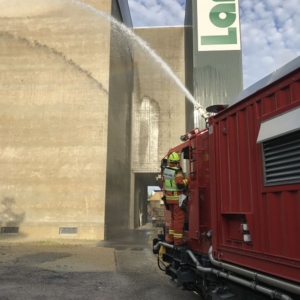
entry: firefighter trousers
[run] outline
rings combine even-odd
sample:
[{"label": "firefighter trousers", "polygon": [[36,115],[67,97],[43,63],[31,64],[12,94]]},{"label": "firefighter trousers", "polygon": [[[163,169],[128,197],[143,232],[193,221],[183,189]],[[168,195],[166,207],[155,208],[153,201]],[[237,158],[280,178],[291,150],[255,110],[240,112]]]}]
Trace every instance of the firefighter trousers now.
[{"label": "firefighter trousers", "polygon": [[166,240],[167,242],[172,243],[174,242],[174,245],[181,245],[184,243],[183,238],[183,233],[185,217],[185,211],[180,208],[178,204],[178,202],[170,204],[169,203],[171,202],[168,202],[170,209],[171,217],[169,231],[167,235]]}]

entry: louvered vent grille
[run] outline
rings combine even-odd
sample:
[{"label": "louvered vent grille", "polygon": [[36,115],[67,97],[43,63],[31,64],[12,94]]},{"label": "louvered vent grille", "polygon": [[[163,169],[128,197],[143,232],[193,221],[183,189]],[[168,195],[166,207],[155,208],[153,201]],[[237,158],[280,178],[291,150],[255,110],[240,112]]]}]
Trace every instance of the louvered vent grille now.
[{"label": "louvered vent grille", "polygon": [[300,183],[300,131],[296,131],[287,135],[270,140],[263,143],[264,166],[265,186],[276,185],[298,183]]},{"label": "louvered vent grille", "polygon": [[62,235],[77,235],[77,227],[60,227],[59,230],[59,234]]},{"label": "louvered vent grille", "polygon": [[18,234],[19,232],[19,227],[1,227],[1,234]]}]

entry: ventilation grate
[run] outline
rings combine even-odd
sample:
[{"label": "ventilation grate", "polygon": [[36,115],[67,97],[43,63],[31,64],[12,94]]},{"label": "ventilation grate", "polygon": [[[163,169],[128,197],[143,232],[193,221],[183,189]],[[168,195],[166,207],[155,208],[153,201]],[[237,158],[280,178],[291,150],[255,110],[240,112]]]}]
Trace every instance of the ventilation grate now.
[{"label": "ventilation grate", "polygon": [[264,169],[265,186],[276,185],[298,183],[300,183],[300,130],[292,133],[267,141],[263,143]]},{"label": "ventilation grate", "polygon": [[1,234],[18,234],[19,232],[19,227],[1,227]]},{"label": "ventilation grate", "polygon": [[77,227],[60,227],[59,230],[59,234],[62,235],[77,235]]}]

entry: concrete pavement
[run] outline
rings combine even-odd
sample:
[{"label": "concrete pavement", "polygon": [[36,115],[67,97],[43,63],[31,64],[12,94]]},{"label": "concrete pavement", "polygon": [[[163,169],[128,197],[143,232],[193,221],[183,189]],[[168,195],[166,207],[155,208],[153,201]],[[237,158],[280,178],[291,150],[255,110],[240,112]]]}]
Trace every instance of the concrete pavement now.
[{"label": "concrete pavement", "polygon": [[70,299],[90,300],[94,299],[109,300],[131,299],[136,300],[144,299],[155,300],[183,300],[200,299],[194,293],[176,288],[171,284],[169,279],[157,266],[157,260],[148,247],[155,230],[148,225],[137,230],[127,230],[122,236],[109,241],[93,242],[86,242],[80,245],[45,241],[24,243],[0,243],[0,275],[1,279],[0,292],[0,299],[11,300],[21,299],[26,300],[45,300]]}]

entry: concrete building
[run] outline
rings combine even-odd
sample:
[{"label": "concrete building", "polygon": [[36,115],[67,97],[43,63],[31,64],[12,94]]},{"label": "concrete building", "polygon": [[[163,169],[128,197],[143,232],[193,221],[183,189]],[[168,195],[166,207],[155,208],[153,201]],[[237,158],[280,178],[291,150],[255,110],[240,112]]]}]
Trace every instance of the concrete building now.
[{"label": "concrete building", "polygon": [[[147,199],[147,186],[153,186],[161,184],[155,179],[160,171],[160,162],[169,149],[180,142],[180,135],[186,133],[185,124],[185,96],[159,64],[157,64],[144,53],[137,49],[134,50],[135,55],[134,60],[135,64],[134,81],[133,111],[132,116],[133,123],[132,130],[132,157],[131,180],[132,184],[131,207],[131,228],[138,227],[139,213],[143,213],[143,222],[146,222],[147,212],[147,204],[143,199]],[[143,28],[135,29],[134,32],[149,44],[154,51],[168,64],[182,82],[184,82],[184,27],[159,27],[157,28]]]},{"label": "concrete building", "polygon": [[[131,29],[132,25],[127,0],[85,0],[80,3],[55,0],[24,0],[19,7],[14,7],[9,0],[0,5],[0,107],[0,161],[2,172],[0,178],[0,238],[19,237],[41,239],[102,239],[111,237],[129,228],[136,228],[147,221],[147,186],[158,185],[157,177],[161,159],[169,149],[180,142],[179,136],[192,127],[190,119],[193,107],[189,104],[182,92],[159,64],[155,63],[127,33],[117,25],[108,21],[109,14]],[[198,91],[193,82],[195,77],[190,75],[196,53],[189,57],[193,40],[190,35],[192,26],[180,27],[146,28],[134,29],[134,33],[146,41],[169,66],[183,83],[187,81],[192,92]]]},{"label": "concrete building", "polygon": [[[98,11],[102,11],[115,17],[130,26],[131,22],[128,6],[122,1],[87,1],[79,5],[74,2],[56,1],[27,1],[16,7],[9,0],[1,5],[0,22],[1,26],[0,41],[0,79],[1,123],[0,160],[2,171],[0,182],[0,216],[2,237],[9,233],[18,233],[19,237],[40,238],[55,238],[104,239],[106,222],[109,227],[113,221],[120,226],[127,226],[128,222],[130,179],[130,160],[131,106],[133,63],[130,46],[126,40],[121,41],[109,23]],[[117,209],[111,212],[112,206]],[[117,153],[111,149],[118,149]]]},{"label": "concrete building", "polygon": [[[148,195],[146,190],[139,194],[139,183],[143,178],[143,174],[153,173],[151,180],[155,182],[161,156],[175,141],[175,133],[170,137],[165,129],[181,115],[182,122],[177,122],[179,131],[184,133],[184,96],[170,90],[171,82],[159,67],[154,67],[153,62],[113,25],[102,15],[101,11],[113,16],[128,27],[132,27],[127,1],[114,0],[98,1],[86,1],[81,5],[59,1],[27,1],[17,8],[11,6],[9,1],[1,7],[0,22],[2,30],[0,36],[0,65],[1,123],[0,159],[2,174],[0,181],[0,203],[1,237],[7,237],[14,233],[20,237],[37,238],[58,238],[103,239],[130,227],[140,226],[139,218],[142,205],[140,194]],[[141,29],[140,34],[152,40],[158,51],[174,67],[183,80],[184,74],[183,43],[183,28],[174,28],[176,39],[171,40],[168,36],[172,28],[150,30],[148,34]],[[178,113],[166,118],[160,118],[160,113],[169,114],[173,100],[180,109]],[[177,43],[181,46],[174,48],[174,58],[167,49]],[[163,140],[163,149],[157,145],[159,135]],[[155,35],[162,33],[160,40],[156,42]]]}]

